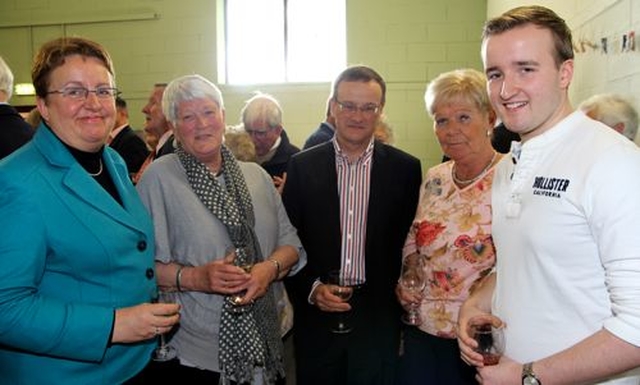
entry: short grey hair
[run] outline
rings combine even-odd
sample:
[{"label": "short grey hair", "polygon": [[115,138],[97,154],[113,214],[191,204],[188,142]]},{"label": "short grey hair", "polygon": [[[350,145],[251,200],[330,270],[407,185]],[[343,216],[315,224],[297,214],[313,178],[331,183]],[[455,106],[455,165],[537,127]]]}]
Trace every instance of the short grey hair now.
[{"label": "short grey hair", "polygon": [[620,95],[608,93],[594,95],[581,103],[579,107],[583,112],[594,119],[612,127],[620,123],[624,124],[624,128],[621,133],[634,142],[638,129],[638,113],[632,105],[631,102]]},{"label": "short grey hair", "polygon": [[7,97],[7,101],[12,97],[13,89],[14,76],[11,70],[1,56],[0,59],[0,91],[6,92]]},{"label": "short grey hair", "polygon": [[283,118],[282,119],[283,112],[279,102],[271,95],[259,92],[256,92],[255,95],[246,101],[244,106],[241,111],[241,120],[244,126],[247,126],[256,121],[264,119],[269,128],[274,128],[282,126]]},{"label": "short grey hair", "polygon": [[178,120],[178,107],[180,103],[197,99],[206,98],[211,100],[217,104],[222,111],[224,109],[223,98],[221,92],[217,86],[207,79],[200,75],[195,74],[193,75],[188,75],[176,78],[169,83],[164,91],[162,99],[162,109],[166,119],[175,126]]}]

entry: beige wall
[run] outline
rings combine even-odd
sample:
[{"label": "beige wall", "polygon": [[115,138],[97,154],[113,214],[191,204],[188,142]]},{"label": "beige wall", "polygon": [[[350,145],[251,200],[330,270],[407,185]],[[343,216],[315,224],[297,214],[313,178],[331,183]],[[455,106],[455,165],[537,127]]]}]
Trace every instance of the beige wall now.
[{"label": "beige wall", "polygon": [[[129,103],[132,123],[137,129],[142,126],[143,115],[139,113],[154,82],[168,81],[177,76],[189,73],[200,73],[217,83],[216,8],[220,5],[214,0],[133,0],[87,1],[65,0],[48,1],[36,0],[1,0],[0,5],[0,53],[14,70],[17,82],[28,82],[31,57],[41,43],[51,38],[63,35],[80,35],[94,39],[105,45],[112,55],[116,66],[118,86]],[[480,68],[478,50],[480,29],[486,15],[486,0],[347,0],[348,60],[350,64],[362,63],[375,67],[388,81],[388,101],[385,110],[394,128],[397,146],[419,157],[425,167],[440,161],[441,153],[433,134],[430,121],[424,111],[423,96],[426,83],[440,72],[460,67]],[[221,87],[225,97],[228,124],[236,124],[243,101],[256,89],[273,94],[283,103],[285,126],[295,144],[301,145],[310,132],[315,129],[323,117],[330,83],[247,87]],[[12,104],[31,104],[33,100],[15,97]]]}]

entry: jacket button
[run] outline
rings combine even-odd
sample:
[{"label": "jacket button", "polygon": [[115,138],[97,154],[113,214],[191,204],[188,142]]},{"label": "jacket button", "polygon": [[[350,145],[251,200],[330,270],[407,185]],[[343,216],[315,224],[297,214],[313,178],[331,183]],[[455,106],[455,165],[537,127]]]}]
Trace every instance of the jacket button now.
[{"label": "jacket button", "polygon": [[153,279],[155,274],[153,269],[152,268],[148,268],[145,273],[146,277],[146,278],[150,280]]},{"label": "jacket button", "polygon": [[137,244],[137,249],[140,251],[145,251],[147,247],[147,244],[145,240],[140,240]]}]

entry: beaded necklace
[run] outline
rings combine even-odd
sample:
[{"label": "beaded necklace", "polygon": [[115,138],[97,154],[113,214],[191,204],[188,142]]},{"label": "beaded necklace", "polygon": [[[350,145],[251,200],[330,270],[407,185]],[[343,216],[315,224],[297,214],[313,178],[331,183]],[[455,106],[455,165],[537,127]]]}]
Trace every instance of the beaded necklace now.
[{"label": "beaded necklace", "polygon": [[459,179],[456,175],[456,166],[455,161],[452,168],[452,177],[455,183],[459,185],[467,185],[477,181],[478,180],[483,177],[490,168],[494,163],[497,157],[498,153],[494,151],[493,156],[490,161],[486,166],[479,174],[474,177],[470,179]]}]

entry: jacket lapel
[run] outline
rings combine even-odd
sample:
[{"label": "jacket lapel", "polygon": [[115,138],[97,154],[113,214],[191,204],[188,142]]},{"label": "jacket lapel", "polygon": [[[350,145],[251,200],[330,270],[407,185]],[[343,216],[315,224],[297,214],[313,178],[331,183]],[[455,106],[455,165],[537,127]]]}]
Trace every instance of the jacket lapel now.
[{"label": "jacket lapel", "polygon": [[[126,190],[128,181],[123,180],[122,175],[128,175],[126,169],[120,165],[114,163],[110,149],[105,149],[103,156],[104,166],[109,172],[120,195],[123,202],[123,207],[92,178],[87,173],[49,129],[41,126],[38,131],[43,130],[47,132],[38,133],[34,139],[35,144],[38,149],[49,162],[58,172],[65,190],[59,192],[60,198],[70,205],[84,204],[101,212],[124,225],[143,232],[143,228],[128,210],[132,205],[130,194]],[[86,220],[89,218],[80,218],[80,220]],[[53,188],[57,189],[53,183]]]}]

